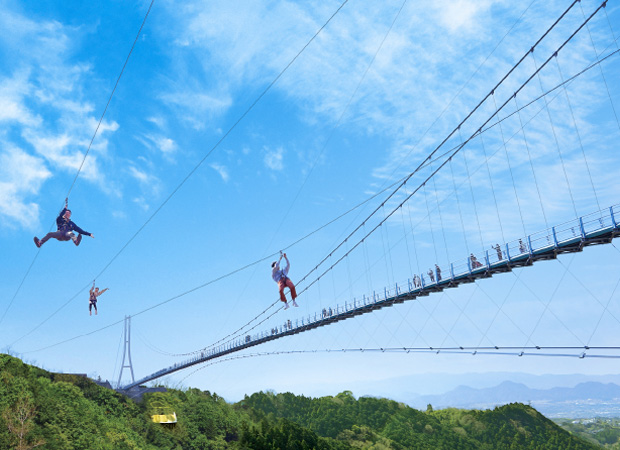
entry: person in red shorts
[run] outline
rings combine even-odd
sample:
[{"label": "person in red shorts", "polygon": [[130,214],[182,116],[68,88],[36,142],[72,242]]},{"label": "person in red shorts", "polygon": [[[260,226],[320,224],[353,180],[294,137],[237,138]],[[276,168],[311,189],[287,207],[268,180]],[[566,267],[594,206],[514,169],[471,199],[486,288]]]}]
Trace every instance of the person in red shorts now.
[{"label": "person in red shorts", "polygon": [[[298,307],[297,303],[294,301],[297,296],[295,287],[292,281],[288,277],[288,272],[290,268],[290,263],[287,257],[286,253],[281,255],[279,260],[272,263],[272,277],[275,282],[278,283],[280,296],[281,301],[285,303],[284,309],[288,309],[289,305],[287,302],[284,292],[285,287],[290,288],[292,300],[291,301],[293,306]],[[284,269],[280,269],[280,262],[283,256],[286,261],[286,265]]]}]

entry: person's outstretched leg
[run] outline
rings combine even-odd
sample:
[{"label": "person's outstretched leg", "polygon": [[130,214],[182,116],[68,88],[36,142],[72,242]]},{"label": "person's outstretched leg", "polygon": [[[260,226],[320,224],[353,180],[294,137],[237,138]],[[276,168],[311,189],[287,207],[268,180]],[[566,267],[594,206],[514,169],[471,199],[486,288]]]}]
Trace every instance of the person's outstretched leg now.
[{"label": "person's outstretched leg", "polygon": [[295,300],[297,296],[296,289],[294,285],[290,279],[289,279],[287,283],[287,286],[290,288],[292,299]]},{"label": "person's outstretched leg", "polygon": [[291,280],[287,278],[286,282],[286,286],[288,286],[291,292],[291,294],[293,306],[298,306],[295,301],[297,295],[295,287]]},{"label": "person's outstretched leg", "polygon": [[280,299],[281,301],[286,303],[286,301],[287,301],[284,293],[285,283],[281,282],[279,282],[279,289]]},{"label": "person's outstretched leg", "polygon": [[46,234],[39,242],[40,246],[44,244],[45,242],[51,238],[54,238],[60,241],[65,241],[69,239],[70,238],[66,237],[66,233],[61,231],[57,231],[55,232],[51,232]]},{"label": "person's outstretched leg", "polygon": [[42,246],[45,242],[51,238],[53,238],[57,237],[53,235],[58,232],[49,232],[51,233],[47,233],[39,242],[39,246]]},{"label": "person's outstretched leg", "polygon": [[284,281],[281,281],[277,284],[279,284],[279,289],[280,299],[285,305],[284,309],[288,309],[289,305],[288,304],[284,293],[285,283]]},{"label": "person's outstretched leg", "polygon": [[80,234],[78,234],[77,237],[73,236],[71,238],[76,246],[79,246],[82,239],[82,235]]}]

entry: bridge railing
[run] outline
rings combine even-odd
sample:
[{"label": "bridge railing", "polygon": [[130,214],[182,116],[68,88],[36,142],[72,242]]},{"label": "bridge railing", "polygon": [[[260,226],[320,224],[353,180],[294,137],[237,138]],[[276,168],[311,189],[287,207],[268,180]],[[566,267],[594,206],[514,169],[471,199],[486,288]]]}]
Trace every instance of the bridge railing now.
[{"label": "bridge railing", "polygon": [[503,265],[508,261],[521,261],[529,258],[532,254],[536,254],[571,244],[578,245],[587,238],[591,238],[598,232],[603,233],[620,228],[616,219],[620,206],[616,205],[607,209],[588,214],[564,223],[531,234],[514,240],[501,245],[497,244],[489,249],[470,254],[467,258],[443,265],[439,264],[440,274],[433,268],[433,280],[428,272],[416,274],[405,283],[386,286],[378,297],[375,293],[372,298],[374,302],[397,296],[404,292],[415,292],[465,275],[487,270],[491,267]]},{"label": "bridge railing", "polygon": [[611,213],[606,215],[600,215],[590,214],[581,218],[581,221],[585,234],[593,232],[609,227],[613,227],[612,218]]},{"label": "bridge railing", "polygon": [[460,260],[459,262],[452,263],[451,268],[452,268],[451,273],[451,278],[458,277],[470,272],[470,266],[472,270],[479,269],[472,266],[470,258]]}]

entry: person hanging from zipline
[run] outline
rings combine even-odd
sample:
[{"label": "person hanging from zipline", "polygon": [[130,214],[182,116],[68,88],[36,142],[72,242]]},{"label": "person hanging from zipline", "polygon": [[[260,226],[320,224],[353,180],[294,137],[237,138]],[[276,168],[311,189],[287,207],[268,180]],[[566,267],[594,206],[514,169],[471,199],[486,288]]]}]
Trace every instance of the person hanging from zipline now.
[{"label": "person hanging from zipline", "polygon": [[[71,212],[68,208],[68,199],[65,199],[65,206],[56,219],[57,227],[57,231],[48,233],[40,241],[35,235],[34,239],[35,245],[40,248],[45,242],[51,238],[54,238],[60,241],[65,241],[72,240],[77,247],[80,243],[83,235],[87,235],[94,238],[93,234],[83,230],[70,220],[71,216]],[[73,230],[78,233],[77,238],[73,232]]]},{"label": "person hanging from zipline", "polygon": [[95,311],[95,315],[99,314],[98,313],[97,308],[97,303],[98,297],[108,290],[110,288],[106,288],[100,291],[98,287],[95,287],[95,280],[93,281],[93,285],[91,288],[89,292],[89,315],[92,315],[92,308],[94,307]]},{"label": "person hanging from zipline", "polygon": [[[292,306],[298,307],[297,303],[294,301],[297,296],[296,290],[294,285],[287,275],[290,268],[290,263],[287,257],[286,253],[281,253],[280,260],[272,262],[272,277],[275,282],[278,283],[280,296],[281,301],[285,303],[284,309],[288,309],[289,305],[287,302],[284,292],[285,287],[289,287],[291,293],[292,301]],[[284,269],[280,269],[280,262],[283,256],[286,261],[286,265]]]}]

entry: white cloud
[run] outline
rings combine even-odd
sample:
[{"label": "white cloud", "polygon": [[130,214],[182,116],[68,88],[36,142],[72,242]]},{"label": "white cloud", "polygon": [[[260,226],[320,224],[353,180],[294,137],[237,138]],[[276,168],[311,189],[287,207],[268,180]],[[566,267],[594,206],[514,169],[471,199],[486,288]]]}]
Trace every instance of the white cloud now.
[{"label": "white cloud", "polygon": [[164,138],[162,137],[158,142],[158,146],[160,150],[161,151],[165,154],[169,154],[174,152],[178,149],[176,144],[172,139],[168,138]]},{"label": "white cloud", "polygon": [[158,128],[163,129],[165,125],[166,122],[164,118],[162,117],[150,117],[146,119],[146,120],[156,125]]},{"label": "white cloud", "polygon": [[479,19],[479,13],[483,10],[489,8],[492,2],[477,0],[444,0],[433,2],[433,7],[436,8],[439,20],[439,24],[451,32],[454,32],[462,28],[469,30],[476,28],[476,23]]},{"label": "white cloud", "polygon": [[34,127],[40,125],[42,119],[30,111],[24,103],[24,97],[29,94],[28,71],[22,71],[14,74],[12,78],[7,78],[0,81],[0,123],[5,122],[16,122],[22,125]]},{"label": "white cloud", "polygon": [[147,174],[147,173],[136,168],[132,166],[128,167],[128,168],[130,175],[140,182],[144,184],[148,184],[151,178],[151,176]]},{"label": "white cloud", "polygon": [[[33,132],[28,134],[24,131],[24,137],[26,141],[30,143],[36,152],[50,163],[52,167],[58,169],[70,172],[76,172],[81,168],[80,176],[84,178],[95,182],[99,184],[104,182],[105,178],[99,167],[97,155],[93,150],[97,149],[97,145],[93,145],[89,154],[84,161],[85,151],[89,142],[84,139],[74,135],[65,134],[49,136],[44,132],[39,133]],[[101,129],[105,130],[105,126]]]},{"label": "white cloud", "polygon": [[144,134],[143,137],[139,137],[137,138],[145,147],[159,151],[168,161],[172,161],[172,156],[178,151],[178,147],[175,141],[170,138],[166,137],[162,135],[148,134]]},{"label": "white cloud", "polygon": [[265,150],[264,162],[265,166],[270,169],[276,171],[280,171],[284,169],[283,160],[283,155],[284,151],[282,147],[279,147],[275,149],[270,149],[265,146],[264,152]]},{"label": "white cloud", "polygon": [[[451,25],[455,31],[466,30],[483,19],[489,21],[479,25],[492,35],[501,25],[480,13],[489,9],[492,3],[460,0],[459,22],[453,21],[459,12],[446,1],[445,8],[408,5],[401,14],[362,84],[357,86],[400,7],[401,2],[364,2],[356,8],[344,7],[272,88],[297,101],[299,113],[312,122],[335,123],[348,104],[347,117],[355,118],[358,132],[375,134],[416,136],[437,116],[450,99],[449,95],[470,72],[473,62],[467,62],[456,71],[451,65],[455,57],[461,58],[476,42],[436,34],[437,27]],[[180,108],[200,126],[208,116],[205,105],[210,105],[209,113],[222,113],[233,104],[228,96],[224,102],[220,96],[209,94],[202,100],[205,92],[235,92],[240,87],[257,86],[262,89],[286,66],[336,8],[336,2],[322,2],[262,4],[254,2],[232,3],[186,2],[183,7],[169,11],[178,27],[173,33],[177,38],[174,59],[179,79],[175,84],[184,88],[173,89],[163,99]],[[487,40],[489,34],[481,33],[477,38],[478,43]],[[357,90],[357,95],[350,104],[351,95]],[[437,97],[436,92],[446,93]]]},{"label": "white cloud", "polygon": [[166,137],[160,136],[155,136],[147,135],[146,137],[154,143],[156,147],[164,156],[169,157],[177,151],[178,147],[174,140]]},{"label": "white cloud", "polygon": [[9,219],[9,223],[17,223],[28,228],[32,229],[38,225],[39,206],[35,203],[29,202],[26,198],[37,193],[46,179],[51,177],[51,172],[46,168],[44,160],[32,156],[17,148],[7,148],[0,153],[0,214]]},{"label": "white cloud", "polygon": [[169,107],[181,112],[181,118],[187,122],[190,126],[197,130],[203,129],[206,123],[215,116],[224,112],[231,106],[232,100],[229,95],[224,92],[215,91],[211,92],[205,91],[199,86],[188,86],[184,83],[180,83],[169,93],[162,94],[159,98]]},{"label": "white cloud", "polygon": [[20,50],[27,46],[29,49],[28,53],[20,52],[20,59],[25,60],[29,58],[33,60],[38,60],[42,63],[53,63],[59,55],[64,55],[73,44],[71,35],[77,30],[54,21],[47,21],[37,22],[13,10],[4,1],[3,8],[3,13],[0,17],[0,28],[3,29],[2,41],[8,48]]},{"label": "white cloud", "polygon": [[141,191],[148,197],[158,196],[161,190],[162,186],[161,182],[158,177],[144,170],[139,169],[133,165],[129,165],[126,170],[132,178],[138,181]]},{"label": "white cloud", "polygon": [[229,179],[229,175],[228,171],[226,167],[216,163],[213,163],[209,166],[213,169],[219,174],[224,182],[228,182]]},{"label": "white cloud", "polygon": [[150,208],[149,204],[148,204],[144,198],[145,197],[136,197],[132,199],[133,202],[144,211],[148,211]]},{"label": "white cloud", "polygon": [[[528,12],[492,56],[491,51],[528,5],[515,6],[504,0],[443,0],[430,4],[407,4],[389,34],[388,29],[402,3],[363,1],[355,7],[346,5],[277,82],[272,88],[296,101],[300,114],[313,123],[335,124],[348,104],[347,116],[358,133],[398,138],[393,148],[386,152],[384,173],[392,171],[394,162],[403,160],[402,148],[406,144],[415,156],[427,150],[415,145],[436,118],[443,116],[424,139],[431,144],[440,141],[488,91],[490,86],[529,48],[527,42],[534,40],[548,27],[547,18],[562,13],[562,7],[555,2],[539,5]],[[178,70],[178,87],[165,97],[202,126],[206,109],[199,112],[196,105],[215,102],[218,106],[208,110],[216,115],[234,104],[230,101],[216,102],[216,95],[208,94],[208,101],[198,99],[206,92],[230,92],[230,99],[240,87],[265,87],[288,63],[337,7],[335,2],[281,2],[266,4],[253,2],[223,3],[189,1],[170,9],[176,28],[169,31],[176,39],[172,57]],[[457,98],[456,95],[486,56],[491,57]],[[385,36],[386,40],[362,83],[357,86]],[[358,90],[350,105],[351,95]],[[453,101],[449,111],[443,111]]]},{"label": "white cloud", "polygon": [[127,214],[123,211],[121,211],[116,209],[112,211],[112,216],[117,219],[125,219],[127,218]]}]

